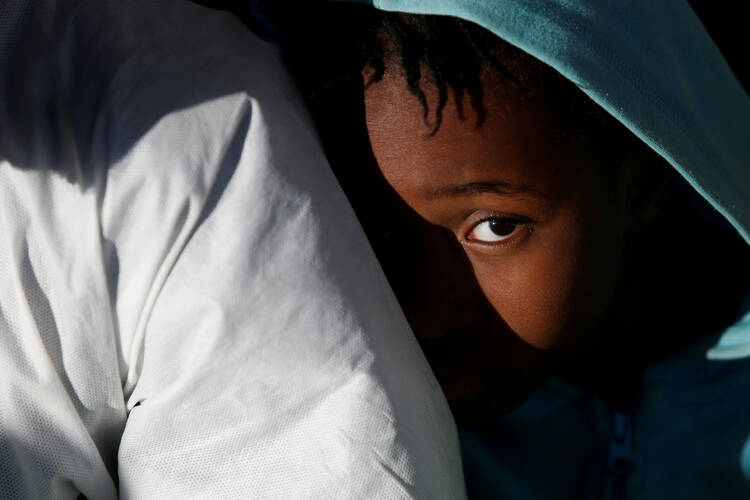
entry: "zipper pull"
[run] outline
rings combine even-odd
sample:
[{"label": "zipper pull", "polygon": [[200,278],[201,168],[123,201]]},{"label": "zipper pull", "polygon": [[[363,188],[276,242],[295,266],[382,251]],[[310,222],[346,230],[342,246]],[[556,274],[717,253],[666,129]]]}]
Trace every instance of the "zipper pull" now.
[{"label": "zipper pull", "polygon": [[628,414],[615,411],[611,416],[611,436],[609,450],[609,458],[608,465],[611,472],[617,475],[626,475],[631,469],[633,464],[632,441],[632,417]]}]

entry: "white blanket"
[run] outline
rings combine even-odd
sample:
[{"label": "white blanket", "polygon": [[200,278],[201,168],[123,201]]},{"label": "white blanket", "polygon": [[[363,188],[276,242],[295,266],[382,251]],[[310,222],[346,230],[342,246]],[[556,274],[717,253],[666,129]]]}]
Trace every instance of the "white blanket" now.
[{"label": "white blanket", "polygon": [[8,0],[0,3],[0,316],[0,497],[5,498],[159,498],[462,498],[464,492],[454,425],[445,401],[391,293],[351,209],[326,164],[307,117],[274,48],[252,36],[236,19],[181,1],[53,1]]}]

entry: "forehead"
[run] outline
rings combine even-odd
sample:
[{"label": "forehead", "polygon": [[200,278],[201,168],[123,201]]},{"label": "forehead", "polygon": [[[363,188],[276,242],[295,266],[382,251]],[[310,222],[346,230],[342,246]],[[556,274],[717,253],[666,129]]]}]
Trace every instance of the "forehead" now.
[{"label": "forehead", "polygon": [[408,90],[404,76],[397,71],[387,71],[382,81],[369,85],[365,95],[367,127],[374,153],[386,179],[403,197],[424,196],[439,191],[447,186],[481,182],[501,182],[509,185],[540,191],[554,191],[576,170],[580,157],[567,141],[560,141],[557,131],[564,126],[552,112],[543,93],[526,99],[516,89],[501,81],[501,76],[483,76],[484,96],[483,104],[488,114],[482,126],[476,126],[476,115],[467,98],[461,113],[451,91],[443,113],[443,121],[437,133],[431,135],[437,91],[428,81],[422,87],[430,104],[429,125],[424,122],[424,110],[418,99]]}]

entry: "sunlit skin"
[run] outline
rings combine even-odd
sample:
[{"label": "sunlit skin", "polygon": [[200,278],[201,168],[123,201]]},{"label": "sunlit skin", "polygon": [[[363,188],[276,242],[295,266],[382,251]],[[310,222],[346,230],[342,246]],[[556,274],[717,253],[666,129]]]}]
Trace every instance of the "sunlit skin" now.
[{"label": "sunlit skin", "polygon": [[[447,55],[448,43],[426,44],[407,33],[403,43],[416,43],[402,51],[397,27],[423,24],[414,17],[393,23],[394,19],[365,19],[366,25],[377,30],[377,40],[359,39],[363,32],[355,27],[356,53],[326,78],[320,53],[344,56],[349,51],[321,50],[318,44],[300,44],[296,72],[309,101],[328,160],[361,223],[396,296],[459,422],[493,420],[523,403],[549,376],[571,385],[613,410],[633,411],[642,392],[645,371],[736,321],[750,282],[748,246],[661,157],[551,68],[486,33],[481,42]],[[459,105],[449,87],[443,122],[433,135],[439,94],[429,68],[436,68],[442,81],[467,86]],[[404,72],[421,76],[420,86],[430,106],[426,124],[421,101],[409,91]],[[361,81],[347,72],[367,60]],[[500,65],[473,66],[490,55]],[[432,20],[421,26],[437,41]],[[477,114],[473,106],[482,94],[484,113]],[[454,61],[464,50],[470,58],[464,65]],[[480,87],[473,77],[479,69]]]},{"label": "sunlit skin", "polygon": [[[486,412],[489,400],[501,411],[519,403],[543,379],[549,369],[550,353],[562,351],[583,341],[606,317],[619,279],[625,230],[624,202],[616,183],[617,165],[605,165],[586,142],[562,138],[557,132],[564,126],[552,112],[544,94],[524,99],[500,77],[488,72],[484,77],[486,121],[477,128],[471,109],[459,111],[451,98],[445,108],[443,122],[435,135],[424,121],[421,103],[409,92],[400,70],[391,66],[382,81],[369,85],[365,94],[367,128],[375,159],[388,184],[423,219],[450,232],[435,230],[430,241],[436,246],[430,255],[433,284],[428,271],[419,274],[424,282],[418,298],[406,308],[417,337],[428,347],[437,340],[462,332],[454,346],[471,342],[474,346],[463,358],[464,371],[450,369],[457,361],[449,355],[431,362],[449,399],[478,400]],[[434,100],[434,90],[425,85],[426,94]],[[507,401],[498,403],[498,390]]]}]

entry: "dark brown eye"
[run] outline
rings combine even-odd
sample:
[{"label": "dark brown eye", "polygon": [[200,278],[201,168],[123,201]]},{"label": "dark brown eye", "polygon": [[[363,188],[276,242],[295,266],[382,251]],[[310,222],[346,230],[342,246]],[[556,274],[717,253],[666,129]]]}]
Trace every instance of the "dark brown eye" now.
[{"label": "dark brown eye", "polygon": [[512,236],[526,224],[517,220],[498,218],[488,218],[476,224],[466,236],[467,239],[480,242],[493,243],[502,241]]}]

